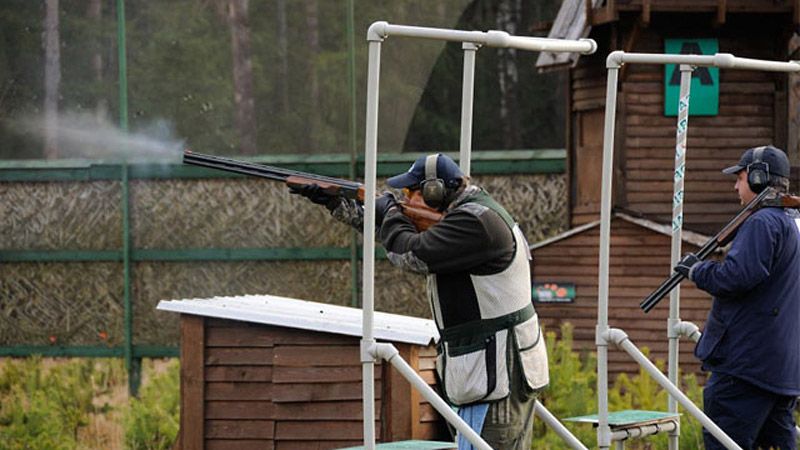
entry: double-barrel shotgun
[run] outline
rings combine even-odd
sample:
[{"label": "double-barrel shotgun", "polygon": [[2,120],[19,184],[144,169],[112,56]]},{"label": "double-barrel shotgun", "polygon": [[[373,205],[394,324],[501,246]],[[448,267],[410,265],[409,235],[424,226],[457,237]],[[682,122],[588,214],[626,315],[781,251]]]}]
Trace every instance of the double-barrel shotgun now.
[{"label": "double-barrel shotgun", "polygon": [[[740,226],[755,212],[759,209],[765,207],[794,208],[800,208],[800,197],[777,193],[773,188],[768,187],[753,199],[728,223],[714,236],[707,241],[696,254],[699,260],[704,260],[719,247],[724,246],[732,240]],[[640,308],[647,314],[654,306],[686,277],[682,274],[673,270],[672,274],[655,290],[640,303]]]},{"label": "double-barrel shotgun", "polygon": [[[205,167],[284,182],[289,188],[300,188],[313,184],[318,186],[322,192],[329,195],[357,201],[363,204],[364,200],[364,185],[358,182],[271,166],[211,155],[197,153],[187,149],[183,155],[183,163]],[[442,213],[425,205],[419,190],[410,192],[410,196],[400,202],[402,213],[411,219],[418,230],[423,231],[441,220]]]}]

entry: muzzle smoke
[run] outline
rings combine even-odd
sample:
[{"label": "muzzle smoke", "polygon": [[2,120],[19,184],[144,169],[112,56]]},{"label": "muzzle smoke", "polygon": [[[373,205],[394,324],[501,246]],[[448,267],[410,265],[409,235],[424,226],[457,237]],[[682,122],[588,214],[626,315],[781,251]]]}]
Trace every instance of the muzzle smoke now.
[{"label": "muzzle smoke", "polygon": [[90,114],[68,113],[60,113],[55,124],[47,124],[43,117],[34,117],[15,120],[12,128],[43,141],[47,134],[55,135],[58,151],[58,158],[83,158],[122,161],[141,161],[180,162],[185,141],[176,137],[171,125],[165,120],[159,120],[142,129],[130,132],[125,132],[112,123]]}]

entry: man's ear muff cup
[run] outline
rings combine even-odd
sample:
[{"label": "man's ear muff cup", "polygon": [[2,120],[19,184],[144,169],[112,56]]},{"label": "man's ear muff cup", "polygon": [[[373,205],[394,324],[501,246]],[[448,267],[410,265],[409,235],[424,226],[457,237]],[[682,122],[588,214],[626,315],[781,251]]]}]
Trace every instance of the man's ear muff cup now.
[{"label": "man's ear muff cup", "polygon": [[422,196],[425,204],[433,208],[438,208],[442,206],[446,194],[446,190],[443,181],[440,179],[435,179],[431,180],[426,180],[421,183]]},{"label": "man's ear muff cup", "polygon": [[752,163],[747,166],[747,180],[751,191],[757,194],[763,191],[768,185],[770,173],[769,170],[769,166],[766,162],[762,161],[762,157],[765,147],[760,147],[754,150],[753,159]]},{"label": "man's ear muff cup", "polygon": [[445,184],[443,180],[437,177],[438,154],[427,156],[425,163],[425,178],[420,185],[423,199],[426,205],[433,208],[438,208],[443,205],[446,194]]}]

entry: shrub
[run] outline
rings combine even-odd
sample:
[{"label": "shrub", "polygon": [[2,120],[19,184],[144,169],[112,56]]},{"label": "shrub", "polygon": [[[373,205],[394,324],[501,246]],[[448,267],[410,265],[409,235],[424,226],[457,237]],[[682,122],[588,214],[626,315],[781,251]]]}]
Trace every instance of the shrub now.
[{"label": "shrub", "polygon": [[[596,357],[594,353],[579,355],[573,350],[572,325],[566,322],[561,328],[561,338],[557,340],[554,332],[546,332],[550,374],[550,384],[540,397],[540,401],[588,448],[596,448],[596,429],[589,425],[563,421],[567,417],[597,414],[596,368]],[[641,368],[633,377],[623,374],[619,375],[609,390],[608,399],[610,412],[630,409],[666,411],[668,394]],[[680,444],[682,448],[702,448],[702,428],[698,421],[684,412],[681,418]],[[533,447],[537,449],[567,449],[567,445],[541,421],[537,420],[534,425],[534,438]],[[668,449],[667,433],[662,433],[655,436],[626,442],[626,449]],[[698,407],[702,408],[702,389],[693,373],[680,377],[683,391]],[[664,362],[657,360],[655,365],[663,370]],[[649,354],[648,349],[644,348],[642,353]]]},{"label": "shrub", "polygon": [[179,382],[179,364],[177,360],[172,360],[164,373],[153,375],[151,380],[143,386],[138,399],[132,399],[124,418],[126,448],[134,450],[155,450],[170,449],[176,441],[179,429],[180,387]]}]

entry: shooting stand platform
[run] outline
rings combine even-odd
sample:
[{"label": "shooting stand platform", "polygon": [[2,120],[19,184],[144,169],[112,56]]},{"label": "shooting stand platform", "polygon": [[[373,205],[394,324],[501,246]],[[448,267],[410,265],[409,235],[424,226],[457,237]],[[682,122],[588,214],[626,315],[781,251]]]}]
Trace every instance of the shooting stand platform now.
[{"label": "shooting stand platform", "polygon": [[[675,429],[678,425],[679,414],[663,412],[638,410],[624,410],[616,412],[609,412],[608,417],[608,421],[612,434],[618,435],[621,440],[634,437],[641,437],[656,434],[663,431],[670,431]],[[597,414],[574,417],[563,419],[569,421],[583,423],[591,423],[594,427],[598,426],[599,420]]]}]

